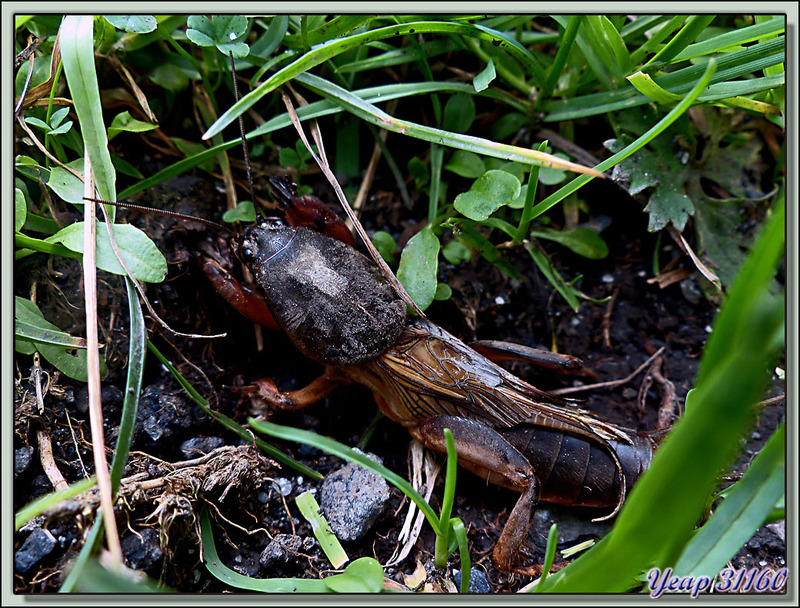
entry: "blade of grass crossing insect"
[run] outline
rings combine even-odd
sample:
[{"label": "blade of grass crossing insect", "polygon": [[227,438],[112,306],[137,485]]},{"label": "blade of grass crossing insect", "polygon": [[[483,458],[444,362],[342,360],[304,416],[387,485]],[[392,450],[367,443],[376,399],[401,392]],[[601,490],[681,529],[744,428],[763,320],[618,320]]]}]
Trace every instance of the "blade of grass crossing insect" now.
[{"label": "blade of grass crossing insect", "polygon": [[191,398],[210,416],[240,437],[248,441],[254,441],[257,447],[280,462],[289,466],[312,479],[322,479],[322,475],[299,462],[258,438],[254,438],[250,432],[227,416],[210,408],[208,403],[159,350],[155,346],[149,339],[146,346],[166,367]]},{"label": "blade of grass crossing insect", "polygon": [[384,466],[377,463],[362,453],[354,450],[328,437],[322,436],[312,432],[249,418],[248,423],[256,431],[286,440],[310,445],[351,462],[355,463],[382,476],[389,482],[397,487],[416,504],[425,515],[430,525],[438,535],[442,533],[439,522],[439,518],[424,498],[403,478]]},{"label": "blade of grass crossing insect", "polygon": [[688,544],[675,565],[674,572],[676,576],[711,577],[720,572],[739,549],[757,531],[785,491],[785,425],[783,421],[765,446],[756,457],[742,478],[728,491],[728,495],[709,520],[695,535]]},{"label": "blade of grass crossing insect", "polygon": [[440,520],[440,528],[444,533],[437,535],[435,549],[435,560],[437,567],[441,568],[445,567],[450,551],[450,538],[452,534],[451,519],[450,517],[454,500],[457,471],[457,454],[451,429],[445,429],[444,433],[447,450],[447,463],[444,494],[442,500]]},{"label": "blade of grass crossing insect", "polygon": [[[762,396],[768,377],[765,371],[776,352],[771,336],[785,328],[783,300],[770,295],[768,289],[784,250],[785,213],[783,201],[779,198],[714,322],[714,330],[704,351],[689,407],[659,448],[650,467],[637,482],[619,515],[612,532],[593,548],[548,580],[544,592],[620,592],[640,583],[642,573],[655,566],[662,571],[673,565],[692,537],[694,528],[721,473],[740,449],[740,441],[751,427],[755,414],[753,406]],[[659,526],[653,526],[652,512],[659,512]]]}]

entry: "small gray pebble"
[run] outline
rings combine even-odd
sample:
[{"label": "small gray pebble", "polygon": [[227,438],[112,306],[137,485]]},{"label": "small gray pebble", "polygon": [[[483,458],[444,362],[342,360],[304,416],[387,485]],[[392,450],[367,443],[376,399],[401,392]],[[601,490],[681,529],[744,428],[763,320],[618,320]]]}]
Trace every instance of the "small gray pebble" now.
[{"label": "small gray pebble", "polygon": [[[483,570],[472,567],[470,573],[470,580],[468,589],[468,593],[491,593],[491,588],[487,576]],[[461,581],[461,570],[453,570],[453,577],[456,587],[460,589]]]}]

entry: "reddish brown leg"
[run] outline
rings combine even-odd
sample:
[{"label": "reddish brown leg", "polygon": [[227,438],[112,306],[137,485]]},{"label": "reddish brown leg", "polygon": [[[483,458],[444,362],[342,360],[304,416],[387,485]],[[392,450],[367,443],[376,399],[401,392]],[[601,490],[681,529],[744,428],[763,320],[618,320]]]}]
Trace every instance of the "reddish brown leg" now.
[{"label": "reddish brown leg", "polygon": [[532,481],[522,493],[511,513],[505,525],[493,552],[493,560],[500,569],[507,572],[515,572],[527,576],[538,576],[542,570],[542,565],[521,566],[519,562],[522,548],[528,536],[534,510],[538,502],[539,494],[538,482],[535,477],[531,476]]},{"label": "reddish brown leg", "polygon": [[333,389],[340,385],[341,381],[322,375],[314,380],[304,388],[292,391],[279,391],[273,380],[266,378],[256,380],[257,391],[251,396],[257,406],[264,409],[275,408],[291,410],[302,409],[320,400],[330,393]]},{"label": "reddish brown leg", "polygon": [[535,576],[542,571],[541,565],[521,565],[521,551],[528,537],[534,511],[539,499],[539,484],[527,459],[502,435],[495,430],[474,420],[448,415],[440,415],[423,420],[409,430],[416,439],[432,450],[445,453],[446,445],[443,433],[446,428],[452,432],[460,465],[492,483],[522,492],[505,525],[493,553],[493,558],[499,569],[508,572],[514,572],[528,576]]},{"label": "reddish brown leg", "polygon": [[271,314],[262,295],[255,290],[241,283],[226,270],[216,261],[209,257],[201,257],[201,266],[204,272],[217,291],[232,307],[249,320],[274,330],[280,330]]}]

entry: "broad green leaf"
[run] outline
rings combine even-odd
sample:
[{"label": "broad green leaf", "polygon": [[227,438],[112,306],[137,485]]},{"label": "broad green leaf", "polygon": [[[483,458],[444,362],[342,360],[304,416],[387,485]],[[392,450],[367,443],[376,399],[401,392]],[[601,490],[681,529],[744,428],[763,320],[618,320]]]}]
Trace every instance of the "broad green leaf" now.
[{"label": "broad green leaf", "polygon": [[528,116],[519,112],[509,112],[498,119],[492,126],[492,137],[497,140],[502,140],[516,133],[528,123]]},{"label": "broad green leaf", "polygon": [[50,170],[38,164],[33,158],[23,155],[18,155],[15,159],[15,169],[21,174],[30,178],[35,181],[42,180],[40,181],[46,182],[49,178]]},{"label": "broad green leaf", "polygon": [[150,131],[158,128],[158,126],[150,123],[138,120],[132,117],[127,110],[114,117],[111,124],[108,129],[108,136],[109,140],[113,139],[115,136],[124,131],[137,133]]},{"label": "broad green leaf", "polygon": [[378,561],[369,557],[364,557],[355,561],[347,567],[343,573],[327,577],[323,581],[326,587],[332,591],[340,593],[378,593],[383,589],[384,579],[384,572]]},{"label": "broad green leaf", "polygon": [[19,188],[15,188],[14,226],[14,231],[18,232],[22,229],[27,217],[27,206],[24,192]]},{"label": "broad green leaf", "polygon": [[442,249],[442,254],[448,262],[454,265],[458,265],[462,263],[470,261],[472,256],[472,250],[467,246],[458,240],[450,240]]},{"label": "broad green leaf", "polygon": [[462,177],[475,179],[484,173],[486,169],[483,159],[475,153],[462,150],[456,150],[451,157],[449,161],[445,164],[444,168]]},{"label": "broad green leaf", "polygon": [[281,166],[287,168],[297,166],[300,164],[300,159],[297,153],[293,148],[285,147],[280,149],[279,156],[279,162]]},{"label": "broad green leaf", "polygon": [[[54,166],[51,170],[46,185],[64,201],[81,205],[85,202],[83,198],[84,194],[84,182],[74,174],[59,166]],[[82,158],[68,164],[72,168],[76,168],[80,164],[79,172],[82,172],[83,160]]]},{"label": "broad green leaf", "polygon": [[[541,167],[539,171],[539,175],[538,179],[540,183],[547,185],[555,185],[564,181],[567,177],[567,173],[560,169],[549,167]],[[555,152],[554,156],[568,161],[569,159],[567,155],[559,152]]]},{"label": "broad green leaf", "polygon": [[245,223],[249,223],[254,222],[256,218],[256,214],[254,206],[251,201],[239,201],[236,207],[228,210],[223,214],[222,218],[223,222],[232,223],[237,221]]},{"label": "broad green leaf", "polygon": [[410,239],[403,250],[397,273],[397,277],[403,286],[420,309],[425,310],[432,302],[436,293],[437,281],[437,264],[439,248],[439,242],[429,224]]},{"label": "broad green leaf", "polygon": [[393,236],[387,232],[383,231],[376,231],[372,236],[372,242],[384,260],[390,264],[394,264],[396,260],[394,254],[397,248],[397,244]]},{"label": "broad green leaf", "polygon": [[247,30],[248,23],[246,18],[240,15],[214,15],[213,22],[204,16],[193,15],[188,18],[186,34],[191,41],[200,46],[216,46],[219,51],[226,56],[231,52],[235,58],[246,58],[250,51],[247,44],[240,40]]},{"label": "broad green leaf", "polygon": [[644,210],[649,213],[648,231],[655,232],[661,230],[670,222],[680,231],[684,228],[689,216],[694,213],[694,205],[692,201],[682,190],[680,184],[675,184],[671,179],[661,183],[661,187],[652,194]]},{"label": "broad green leaf", "polygon": [[[15,350],[27,354],[31,354],[36,350],[50,363],[69,377],[83,382],[87,381],[85,345],[74,353],[70,352],[74,347],[67,348],[44,342],[40,342],[21,338],[17,336],[15,340]],[[41,330],[51,332],[50,336],[65,335],[70,339],[75,339],[60,331],[58,327],[46,321],[38,307],[32,302],[23,298],[15,296],[15,317],[26,325],[35,326]],[[103,375],[107,372],[104,360],[100,358],[100,370]]]},{"label": "broad green leaf", "polygon": [[63,121],[69,114],[70,107],[65,107],[58,110],[54,111],[51,117],[50,123],[52,127],[56,127],[60,125]]},{"label": "broad green leaf", "polygon": [[188,17],[187,22],[188,27],[186,33],[188,38],[197,45],[206,47],[215,45],[216,30],[213,24],[209,18],[203,15],[193,15]]},{"label": "broad green leaf", "polygon": [[490,58],[487,67],[478,74],[477,74],[473,80],[473,85],[476,91],[480,92],[487,89],[496,76],[496,70],[493,62]]},{"label": "broad green leaf", "polygon": [[455,198],[454,207],[465,216],[476,221],[482,221],[486,219],[499,208],[512,202],[519,196],[521,187],[520,181],[508,172],[500,170],[490,170],[475,181],[469,191],[460,194]]},{"label": "broad green leaf", "polygon": [[458,93],[451,96],[445,106],[443,121],[443,130],[459,133],[466,133],[469,129],[473,122],[475,117],[475,105],[471,95]]},{"label": "broad green leaf", "polygon": [[51,128],[46,122],[36,117],[26,117],[25,122],[30,125],[48,133],[50,132]]},{"label": "broad green leaf", "polygon": [[66,121],[66,122],[54,128],[49,131],[48,135],[53,136],[63,134],[69,132],[72,126],[73,122],[71,121]]},{"label": "broad green leaf", "polygon": [[104,15],[105,19],[117,28],[130,33],[141,34],[152,32],[157,28],[158,24],[156,18],[151,15]]},{"label": "broad green leaf", "polygon": [[508,206],[514,209],[522,209],[525,207],[525,203],[527,196],[528,188],[528,184],[525,184],[521,187],[519,196],[512,201]]},{"label": "broad green leaf", "polygon": [[[147,282],[161,282],[166,275],[167,267],[166,260],[149,237],[141,230],[129,224],[115,224],[114,229],[115,240],[128,268],[136,279]],[[119,262],[111,245],[105,223],[98,222],[97,231],[97,267],[114,274],[125,275],[125,271]],[[84,240],[83,231],[84,222],[77,222],[65,228],[46,240],[50,242],[59,242],[72,251],[83,253]]]},{"label": "broad green leaf", "polygon": [[190,76],[179,66],[172,63],[162,63],[153,67],[148,74],[148,78],[155,84],[171,92],[176,93],[187,88],[190,82]]},{"label": "broad green leaf", "polygon": [[607,244],[597,232],[588,228],[579,227],[572,230],[557,232],[553,231],[549,232],[532,232],[530,236],[557,242],[567,247],[577,254],[590,259],[601,259],[606,258],[609,252]]},{"label": "broad green leaf", "polygon": [[408,162],[407,168],[412,177],[414,178],[417,188],[419,188],[427,184],[430,179],[430,172],[427,164],[414,155]]},{"label": "broad green leaf", "polygon": [[438,283],[435,294],[434,299],[438,301],[443,301],[449,299],[452,295],[452,288],[448,284],[444,283]]},{"label": "broad green leaf", "polygon": [[[46,360],[60,371],[71,378],[82,382],[86,382],[88,378],[86,366],[87,366],[87,351],[82,349],[71,352],[62,347],[40,342],[33,342],[17,339],[17,343],[28,344],[33,346]],[[105,375],[106,371],[104,360],[100,358],[100,371],[101,375]]]}]

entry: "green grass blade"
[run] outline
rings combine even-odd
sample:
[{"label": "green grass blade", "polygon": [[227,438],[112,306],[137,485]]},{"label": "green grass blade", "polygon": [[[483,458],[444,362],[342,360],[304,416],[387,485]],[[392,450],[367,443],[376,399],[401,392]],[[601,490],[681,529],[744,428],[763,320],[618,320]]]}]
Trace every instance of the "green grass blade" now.
[{"label": "green grass blade", "polygon": [[[639,93],[631,87],[617,90],[590,94],[561,101],[549,100],[541,104],[541,110],[547,112],[544,122],[569,120],[638,106],[650,102],[649,98]],[[717,60],[717,71],[711,81],[712,88],[733,79],[751,77],[753,73],[784,62],[785,41],[782,36],[719,56]],[[690,90],[701,76],[706,68],[706,64],[697,64],[655,77],[656,84],[672,93],[683,94]],[[707,91],[699,96],[699,101],[707,100]]]},{"label": "green grass blade", "polygon": [[675,576],[712,577],[716,575],[766,520],[773,508],[785,493],[785,424],[782,423],[749,467],[740,481],[727,491],[727,496],[708,521],[694,536],[688,544],[675,565],[674,572]]},{"label": "green grass blade", "polygon": [[313,533],[317,539],[324,553],[335,569],[339,569],[350,560],[343,547],[320,512],[320,507],[311,492],[307,491],[296,497],[295,502],[303,517],[311,524]]},{"label": "green grass blade", "polygon": [[581,16],[572,14],[569,18],[563,32],[556,55],[549,69],[547,78],[541,94],[542,98],[549,97],[554,91],[577,37],[578,31],[581,24]]},{"label": "green grass blade", "polygon": [[[668,22],[654,32],[641,46],[632,53],[631,58],[632,62],[637,64],[648,54],[656,50],[666,38],[683,25],[688,16],[685,15],[676,15],[670,18]],[[626,36],[623,33],[623,38]]]},{"label": "green grass blade", "polygon": [[460,559],[461,571],[461,582],[459,592],[463,594],[468,593],[471,574],[471,561],[465,527],[461,518],[452,518],[450,521],[450,526],[452,530],[458,546]]},{"label": "green grass blade", "polygon": [[[436,92],[459,92],[476,94],[473,85],[453,82],[421,82],[417,83],[403,83],[367,88],[351,93],[370,102],[381,102],[393,99]],[[227,150],[241,145],[241,139],[235,139],[210,148],[204,151],[181,160],[165,168],[148,178],[136,183],[120,192],[119,198],[123,200],[198,166]],[[343,112],[343,107],[327,100],[321,100],[296,109],[298,118],[303,121]],[[291,126],[291,120],[286,112],[274,117],[245,135],[248,140]],[[503,92],[488,89],[478,94],[494,99],[498,99],[521,112],[529,111],[526,106]]]},{"label": "green grass blade", "polygon": [[599,61],[603,68],[602,73],[608,86],[617,86],[623,82],[625,77],[631,68],[630,56],[621,37],[608,18],[602,15],[584,15],[582,19],[583,32],[578,34],[586,41],[593,61]]},{"label": "green grass blade", "polygon": [[319,27],[307,33],[304,41],[301,40],[301,34],[295,34],[289,35],[284,38],[285,45],[290,48],[296,48],[305,45],[314,46],[341,37],[351,32],[359,27],[368,23],[376,18],[375,16],[353,15],[341,15],[328,20]]},{"label": "green grass blade", "polygon": [[542,572],[538,584],[532,590],[532,592],[539,592],[543,587],[544,582],[547,578],[554,562],[558,539],[557,528],[557,524],[553,523],[550,528],[548,535]]},{"label": "green grass blade", "polygon": [[111,468],[112,487],[116,493],[123,474],[132,442],[135,423],[138,409],[146,351],[147,332],[137,290],[130,278],[126,277],[126,283],[129,306],[130,328],[130,337],[128,367],[125,395],[117,442]]},{"label": "green grass blade", "polygon": [[663,65],[668,63],[694,41],[713,21],[717,17],[714,15],[698,15],[690,18],[686,24],[677,35],[670,40],[660,51],[645,64],[646,69],[648,65],[652,68]]},{"label": "green grass blade", "polygon": [[340,105],[346,110],[363,119],[382,128],[433,143],[511,161],[559,168],[582,173],[591,172],[588,168],[536,150],[527,149],[495,142],[481,138],[451,132],[395,118],[375,106],[326,80],[310,74],[301,74],[295,80]]},{"label": "green grass blade", "polygon": [[457,455],[453,436],[450,429],[444,429],[445,440],[447,449],[445,487],[443,495],[440,520],[440,528],[444,533],[437,535],[435,547],[435,563],[438,568],[444,568],[450,553],[450,536],[452,535],[451,514],[454,501],[457,472]]},{"label": "green grass blade", "polygon": [[397,487],[413,501],[425,515],[437,535],[441,533],[439,518],[421,495],[402,477],[360,452],[354,450],[330,438],[322,436],[312,432],[279,425],[251,418],[248,422],[252,428],[258,432],[289,441],[293,441],[313,446],[328,453],[357,464],[384,477],[388,481]]},{"label": "green grass blade", "polygon": [[306,579],[278,578],[270,579],[255,579],[238,573],[224,565],[221,561],[216,548],[208,510],[204,509],[201,514],[201,536],[204,564],[210,573],[217,579],[230,586],[256,592],[271,593],[327,593],[328,589],[322,580]]},{"label": "green grass blade", "polygon": [[311,50],[292,63],[278,71],[257,88],[228,109],[209,129],[202,138],[209,139],[218,133],[265,96],[282,84],[305,73],[310,69],[338,55],[367,43],[388,38],[413,34],[431,34],[446,33],[459,34],[486,40],[507,51],[532,72],[537,80],[543,83],[547,78],[537,59],[523,46],[503,33],[483,26],[465,23],[422,21],[389,26],[350,36],[333,40]]},{"label": "green grass blade", "polygon": [[103,200],[116,201],[115,174],[108,147],[108,141],[104,124],[94,59],[93,36],[93,16],[67,16],[62,23],[60,34],[61,51],[64,70],[76,112],[80,121],[82,134],[91,162],[97,190]]},{"label": "green grass blade", "polygon": [[[665,130],[687,110],[692,106],[699,95],[704,91],[714,74],[716,67],[716,62],[712,59],[708,63],[704,74],[695,85],[691,92],[660,121],[643,135],[621,151],[597,165],[596,170],[601,171],[606,171],[643,147]],[[590,176],[579,176],[554,193],[547,197],[533,208],[533,217],[537,217],[574,192],[593,178]]]},{"label": "green grass blade", "polygon": [[673,61],[680,61],[724,51],[733,47],[760,40],[785,32],[785,19],[781,17],[775,17],[770,20],[742,28],[734,29],[700,42],[689,45],[684,50],[674,57]]},{"label": "green grass blade", "polygon": [[[369,46],[380,48],[385,52],[378,55],[352,61],[337,66],[336,71],[340,73],[350,73],[367,72],[412,62],[418,56],[415,49],[405,47],[399,48],[379,46],[384,43],[373,43]],[[463,46],[457,38],[444,38],[426,41],[420,45],[426,57],[431,58],[461,49]]]},{"label": "green grass blade", "polygon": [[644,571],[656,566],[663,571],[672,566],[689,539],[722,470],[728,465],[738,450],[740,440],[748,431],[754,418],[753,404],[761,398],[767,379],[764,369],[774,354],[771,338],[784,325],[782,301],[767,297],[767,290],[783,251],[785,220],[783,202],[778,202],[716,318],[713,331],[702,358],[693,400],[696,406],[689,408],[664,441],[649,468],[633,489],[619,516],[612,532],[592,549],[546,581],[543,592],[622,592],[636,585]]},{"label": "green grass blade", "polygon": [[14,525],[14,530],[16,531],[27,522],[43,513],[49,509],[64,501],[79,495],[87,491],[96,485],[96,479],[93,475],[92,477],[80,480],[61,490],[49,493],[36,499],[21,509],[15,514]]},{"label": "green grass blade", "polygon": [[291,467],[309,478],[318,480],[323,478],[321,474],[298,462],[286,454],[258,438],[254,438],[250,432],[227,416],[210,408],[208,403],[159,350],[155,346],[149,339],[146,346],[166,367],[191,398],[210,416],[243,439],[249,442],[254,442],[257,447],[279,462]]}]

